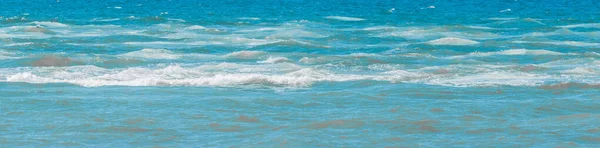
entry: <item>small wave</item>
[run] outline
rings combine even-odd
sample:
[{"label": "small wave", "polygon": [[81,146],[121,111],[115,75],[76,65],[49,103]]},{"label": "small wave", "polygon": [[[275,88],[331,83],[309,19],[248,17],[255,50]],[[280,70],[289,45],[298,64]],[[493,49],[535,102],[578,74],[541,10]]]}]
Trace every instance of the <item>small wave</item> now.
[{"label": "small wave", "polygon": [[258,57],[263,55],[267,53],[266,52],[258,51],[252,51],[242,50],[244,51],[239,51],[231,53],[225,55],[225,57],[237,58],[246,59],[251,59],[258,58]]},{"label": "small wave", "polygon": [[186,27],[185,26],[184,30],[202,30],[207,28],[202,26],[197,25],[194,25]]},{"label": "small wave", "polygon": [[487,30],[516,30],[519,28],[495,28],[483,26],[466,26],[466,27],[474,29]]},{"label": "small wave", "polygon": [[575,88],[578,89],[595,88],[600,88],[600,84],[589,84],[585,83],[567,82],[562,82],[564,83],[553,84],[541,85],[540,88],[548,90],[554,90],[567,89],[571,89]]},{"label": "small wave", "polygon": [[285,29],[287,30],[282,30],[278,31],[271,35],[267,36],[267,39],[284,39],[303,38],[322,38],[327,36],[316,33],[300,29]]},{"label": "small wave", "polygon": [[505,12],[509,12],[513,10],[510,9],[506,9],[498,11],[501,13]]},{"label": "small wave", "polygon": [[239,32],[246,33],[251,32],[262,32],[271,31],[284,30],[285,28],[269,27],[265,27],[261,28],[254,29],[240,30],[235,32]]},{"label": "small wave", "polygon": [[260,20],[260,18],[254,17],[241,17],[236,19],[245,20]]},{"label": "small wave", "polygon": [[371,31],[386,30],[393,30],[398,29],[398,27],[386,26],[373,26],[375,27],[370,27],[362,29],[363,30],[367,31]]},{"label": "small wave", "polygon": [[38,71],[44,71],[49,69],[41,68],[33,69],[34,72],[19,72],[12,74],[1,74],[5,79],[0,81],[11,82],[42,83],[69,83],[87,87],[112,86],[220,86],[227,87],[249,85],[296,87],[305,87],[320,81],[345,81],[355,79],[351,77],[336,77],[329,75],[325,72],[311,69],[302,69],[284,74],[278,75],[250,73],[206,73],[193,68],[185,68],[178,66],[170,66],[158,69],[140,68],[112,69],[106,69],[90,66],[78,66],[64,69],[53,69],[58,72],[43,75]]},{"label": "small wave", "polygon": [[600,46],[600,43],[589,43],[585,42],[571,41],[550,41],[542,42],[524,41],[512,41],[515,43],[520,43],[537,44],[545,44],[556,45],[567,46],[584,47]]},{"label": "small wave", "polygon": [[208,86],[231,87],[247,86],[274,87],[308,87],[315,83],[322,82],[378,81],[385,81],[393,83],[410,83],[459,87],[483,87],[506,86],[538,86],[548,84],[548,82],[576,82],[586,79],[571,79],[565,80],[562,76],[539,74],[515,71],[501,71],[490,69],[482,71],[475,67],[470,67],[473,71],[466,71],[453,68],[434,67],[439,71],[435,73],[411,70],[404,70],[393,68],[388,71],[382,72],[355,74],[338,73],[323,69],[310,68],[288,63],[249,65],[229,63],[223,63],[215,65],[204,65],[196,67],[184,67],[177,65],[158,65],[158,67],[136,67],[107,69],[94,66],[42,67],[0,68],[0,82],[50,83],[69,83],[87,87],[110,86]]},{"label": "small wave", "polygon": [[13,46],[26,46],[36,44],[32,42],[25,42],[23,43],[17,43],[7,44],[4,46],[10,46],[8,47]]},{"label": "small wave", "polygon": [[68,27],[69,25],[57,22],[42,22],[34,21],[36,22],[32,22],[31,24],[43,26],[48,27],[57,28],[64,27]]},{"label": "small wave", "polygon": [[557,52],[545,50],[539,50],[519,49],[509,49],[511,50],[506,50],[495,52],[477,52],[471,53],[467,55],[455,56],[449,57],[451,58],[455,58],[474,57],[482,57],[498,55],[567,55],[564,53]]},{"label": "small wave", "polygon": [[142,50],[130,52],[128,53],[122,54],[119,56],[130,57],[144,58],[151,59],[176,59],[180,57],[180,55],[174,54],[172,53],[174,52],[164,49],[142,49]]},{"label": "small wave", "polygon": [[588,23],[584,24],[576,24],[563,26],[559,26],[557,27],[564,28],[600,28],[600,23]]},{"label": "small wave", "polygon": [[487,20],[502,21],[506,21],[518,19],[519,18],[488,18]]},{"label": "small wave", "polygon": [[328,16],[324,18],[330,19],[344,21],[364,21],[367,19],[353,17],[339,16]]},{"label": "small wave", "polygon": [[99,18],[95,18],[91,20],[94,22],[108,22],[117,21],[121,19],[119,18],[111,18],[105,19]]},{"label": "small wave", "polygon": [[569,74],[579,74],[586,75],[593,74],[597,74],[597,71],[591,68],[579,67],[571,69],[568,70],[564,70],[560,72],[562,73]]},{"label": "small wave", "polygon": [[122,43],[128,45],[133,45],[142,47],[157,48],[180,48],[197,46],[214,45],[221,45],[226,43],[212,41],[212,42],[199,41],[193,42],[176,42],[158,41],[155,41],[151,42],[128,42]]},{"label": "small wave", "polygon": [[451,78],[440,78],[431,80],[425,83],[428,84],[448,86],[462,87],[485,86],[535,86],[543,84],[547,80],[552,78],[551,76],[535,74],[526,73],[518,72],[491,72],[489,73],[485,73],[470,75],[462,76]]},{"label": "small wave", "polygon": [[261,61],[256,62],[259,63],[263,63],[272,64],[279,63],[290,62],[292,61],[284,57],[269,57],[268,59]]},{"label": "small wave", "polygon": [[427,44],[434,45],[472,45],[479,44],[479,42],[471,40],[459,38],[453,37],[444,37],[446,38],[442,38],[426,42]]},{"label": "small wave", "polygon": [[0,60],[5,59],[13,59],[18,58],[20,57],[15,57],[16,53],[12,52],[4,51],[5,50],[0,50]]},{"label": "small wave", "polygon": [[295,40],[283,40],[279,41],[276,41],[271,43],[267,43],[260,46],[280,46],[293,47],[297,47],[314,48],[332,48],[329,46],[325,45],[315,44],[308,42],[301,41]]}]

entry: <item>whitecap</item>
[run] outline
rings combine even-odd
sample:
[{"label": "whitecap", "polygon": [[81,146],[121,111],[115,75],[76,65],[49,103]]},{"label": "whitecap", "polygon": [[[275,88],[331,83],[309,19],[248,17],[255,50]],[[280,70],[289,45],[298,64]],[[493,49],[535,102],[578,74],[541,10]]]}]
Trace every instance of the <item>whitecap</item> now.
[{"label": "whitecap", "polygon": [[518,19],[519,18],[487,18],[487,20],[502,21],[506,21]]},{"label": "whitecap", "polygon": [[191,26],[185,27],[184,30],[199,30],[206,29],[206,27],[197,25],[193,25]]},{"label": "whitecap", "polygon": [[600,28],[600,23],[588,23],[584,24],[577,24],[562,26],[558,26],[556,27],[565,28]]},{"label": "whitecap", "polygon": [[152,59],[176,59],[180,57],[180,55],[175,54],[171,51],[164,49],[142,49],[142,50],[130,52],[123,54],[119,55],[125,57],[134,57]]},{"label": "whitecap", "polygon": [[281,63],[290,62],[292,61],[284,57],[269,57],[268,59],[261,61],[256,62],[259,63],[264,63],[268,64]]},{"label": "whitecap", "polygon": [[515,43],[519,43],[540,44],[560,45],[564,46],[568,46],[585,47],[600,46],[600,43],[590,43],[586,42],[570,41],[548,41],[542,42],[524,41],[512,41]]},{"label": "whitecap", "polygon": [[427,81],[426,84],[438,85],[447,86],[461,87],[490,86],[535,86],[543,84],[547,80],[553,77],[546,75],[534,74],[519,72],[503,72],[495,71],[497,72],[492,72],[475,74],[448,78],[446,77],[434,79]]},{"label": "whitecap", "polygon": [[577,67],[575,68],[561,71],[561,73],[570,74],[580,74],[584,75],[589,74],[597,74],[597,71],[591,68],[581,67]]},{"label": "whitecap", "polygon": [[339,16],[328,16],[324,18],[337,20],[344,21],[364,21],[367,19],[353,17]]},{"label": "whitecap", "polygon": [[57,22],[42,22],[34,21],[36,22],[32,22],[31,24],[44,26],[47,27],[57,28],[64,27],[68,27],[69,25]]},{"label": "whitecap", "polygon": [[426,42],[427,44],[434,45],[472,45],[479,44],[479,42],[471,40],[459,38],[453,37],[444,37],[446,38],[442,38]]},{"label": "whitecap", "polygon": [[498,11],[501,13],[505,12],[509,12],[513,10],[510,9],[506,9]]},{"label": "whitecap", "polygon": [[372,27],[364,28],[362,30],[368,31],[372,31],[385,30],[391,30],[398,29],[398,27],[386,26],[376,26]]},{"label": "whitecap", "polygon": [[6,46],[10,46],[8,47],[13,46],[23,46],[32,45],[36,43],[30,42],[25,42],[23,43],[14,43],[4,45]]},{"label": "whitecap", "polygon": [[540,50],[520,49],[509,49],[511,50],[506,50],[494,52],[479,52],[469,53],[468,55],[454,56],[448,57],[451,58],[455,58],[474,57],[482,57],[498,55],[566,55],[565,53],[555,52],[556,51]]},{"label": "whitecap", "polygon": [[260,51],[252,51],[242,50],[244,51],[239,51],[230,53],[225,55],[225,57],[239,58],[246,59],[258,58],[258,57],[263,55],[267,53],[266,52]]},{"label": "whitecap", "polygon": [[236,19],[245,20],[260,20],[260,18],[254,17],[241,17]]},{"label": "whitecap", "polygon": [[495,28],[483,26],[466,26],[466,27],[475,29],[488,30],[516,30],[519,28]]},{"label": "whitecap", "polygon": [[119,18],[109,18],[105,19],[99,18],[95,18],[93,19],[92,20],[92,21],[97,22],[108,22],[117,21],[121,19]]}]

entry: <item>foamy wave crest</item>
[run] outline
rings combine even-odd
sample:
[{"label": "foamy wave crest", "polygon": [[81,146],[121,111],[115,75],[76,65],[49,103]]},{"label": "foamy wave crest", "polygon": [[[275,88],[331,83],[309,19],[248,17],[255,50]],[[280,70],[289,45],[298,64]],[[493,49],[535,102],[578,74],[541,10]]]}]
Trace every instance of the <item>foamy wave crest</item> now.
[{"label": "foamy wave crest", "polygon": [[139,51],[128,52],[130,53],[121,54],[121,56],[128,57],[148,58],[149,59],[176,59],[180,57],[180,55],[172,54],[174,53],[170,51],[165,49],[143,49]]},{"label": "foamy wave crest", "polygon": [[290,62],[292,61],[284,57],[269,57],[268,59],[261,61],[256,62],[259,63],[266,63],[270,64],[279,63]]},{"label": "foamy wave crest", "polygon": [[287,62],[280,63],[252,64],[242,64],[230,63],[210,64],[193,67],[176,65],[157,65],[149,67],[136,67],[108,69],[94,66],[45,67],[0,68],[0,82],[51,83],[68,83],[87,87],[110,86],[199,86],[240,87],[254,86],[263,87],[309,87],[316,83],[323,82],[383,81],[393,83],[409,83],[448,86],[453,87],[470,87],[519,86],[536,86],[558,82],[597,83],[599,80],[593,76],[598,75],[597,70],[589,68],[578,68],[560,72],[560,74],[550,74],[532,73],[506,69],[507,66],[485,66],[431,67],[422,69],[402,70],[402,66],[378,68],[377,73],[371,70],[358,73],[354,72],[350,73],[330,70],[325,66],[307,67]]},{"label": "foamy wave crest", "polygon": [[184,54],[180,53],[176,53],[172,51],[164,49],[153,49],[147,48],[138,51],[134,51],[123,54],[117,55],[118,57],[133,58],[157,59],[166,59],[171,60],[175,59],[188,58],[192,58],[196,60],[211,59],[219,59],[223,57],[219,55],[204,54],[188,53]]},{"label": "foamy wave crest", "polygon": [[539,50],[519,49],[509,49],[511,50],[506,50],[495,52],[477,52],[471,53],[467,55],[455,56],[449,57],[451,58],[455,58],[474,57],[482,57],[498,55],[568,55],[565,53],[563,53],[545,50]]},{"label": "foamy wave crest", "polygon": [[561,71],[561,73],[570,74],[578,74],[585,75],[596,74],[598,73],[597,70],[596,70],[592,68],[581,67],[577,67],[577,68],[570,69]]},{"label": "foamy wave crest", "polygon": [[[170,66],[158,69],[146,68],[106,69],[92,66],[78,66],[80,67],[56,68],[4,69],[0,76],[5,79],[0,79],[0,81],[11,82],[42,83],[67,83],[74,84],[86,87],[111,86],[225,86],[255,85],[266,86],[303,87],[309,86],[316,82],[323,81],[346,81],[364,79],[360,77],[328,74],[328,72],[306,68],[283,74],[253,73],[243,73],[239,72],[231,73],[202,71],[202,68],[185,68],[178,66]],[[49,74],[44,71],[54,71]],[[8,73],[10,72],[20,71],[22,72]]]},{"label": "foamy wave crest", "polygon": [[266,54],[266,52],[258,51],[252,51],[242,50],[244,51],[239,51],[231,53],[225,55],[225,57],[235,58],[248,59],[253,59],[257,58]]},{"label": "foamy wave crest", "polygon": [[427,84],[448,86],[462,87],[485,86],[537,86],[545,83],[548,79],[552,79],[551,76],[535,74],[518,72],[488,72],[490,73],[485,73],[470,75],[447,78],[440,78],[431,80],[425,83]]},{"label": "foamy wave crest", "polygon": [[353,17],[339,16],[328,16],[324,18],[337,20],[344,21],[363,21],[367,19]]},{"label": "foamy wave crest", "polygon": [[57,28],[62,27],[68,27],[69,25],[61,23],[55,22],[41,22],[35,21],[37,22],[32,22],[31,24],[44,26],[47,27]]},{"label": "foamy wave crest", "polygon": [[188,30],[197,30],[206,29],[206,27],[197,25],[194,25],[186,27],[183,29]]},{"label": "foamy wave crest", "polygon": [[427,44],[434,45],[456,45],[454,46],[461,45],[474,45],[479,44],[479,42],[471,40],[459,38],[453,37],[444,37],[446,38],[442,38],[426,42]]},{"label": "foamy wave crest", "polygon": [[557,27],[564,28],[600,28],[600,23],[587,23],[585,24],[579,24],[569,25],[563,26],[559,26]]},{"label": "foamy wave crest", "polygon": [[600,46],[600,43],[589,43],[585,42],[571,41],[553,41],[541,42],[523,41],[512,41],[515,43],[521,43],[538,44],[547,44],[554,45],[567,46],[584,47]]}]

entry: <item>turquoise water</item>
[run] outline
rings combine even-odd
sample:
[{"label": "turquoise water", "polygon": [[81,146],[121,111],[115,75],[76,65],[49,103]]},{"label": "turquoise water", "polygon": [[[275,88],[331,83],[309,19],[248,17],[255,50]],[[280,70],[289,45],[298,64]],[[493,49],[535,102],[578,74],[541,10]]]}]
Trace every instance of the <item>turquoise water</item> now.
[{"label": "turquoise water", "polygon": [[0,1],[0,132],[0,145],[7,147],[598,147],[600,142],[600,4],[595,1],[482,1],[460,2],[426,1],[316,1],[298,0],[276,1],[112,1],[98,2],[65,0],[27,1]]}]

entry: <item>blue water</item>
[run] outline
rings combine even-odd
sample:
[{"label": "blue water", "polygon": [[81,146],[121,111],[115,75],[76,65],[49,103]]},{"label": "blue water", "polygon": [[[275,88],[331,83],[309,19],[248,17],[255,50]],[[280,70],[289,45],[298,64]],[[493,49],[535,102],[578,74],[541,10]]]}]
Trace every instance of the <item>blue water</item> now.
[{"label": "blue water", "polygon": [[600,2],[591,0],[563,1],[526,1],[522,0],[478,1],[323,1],[297,0],[271,1],[237,0],[209,1],[144,1],[2,0],[0,4],[0,139],[1,147],[596,147],[600,146]]}]

